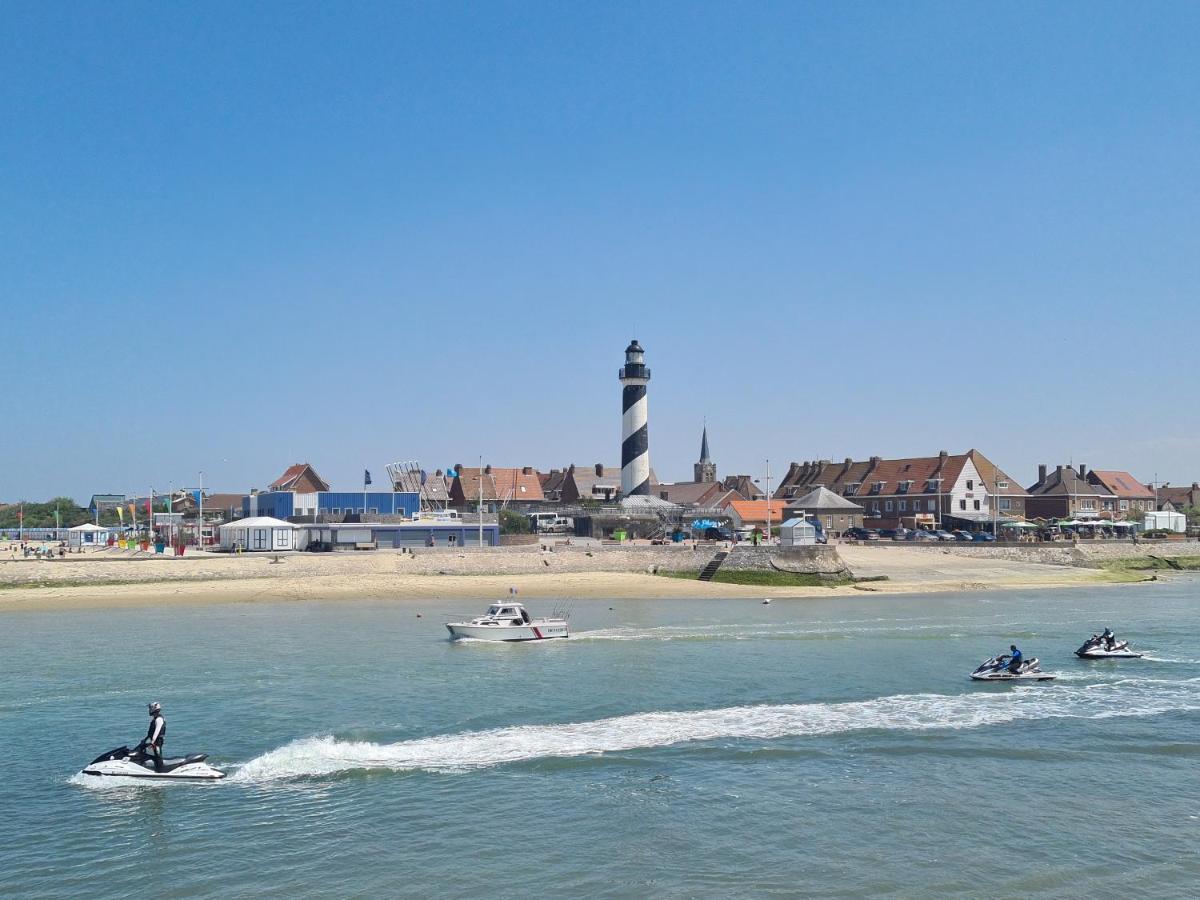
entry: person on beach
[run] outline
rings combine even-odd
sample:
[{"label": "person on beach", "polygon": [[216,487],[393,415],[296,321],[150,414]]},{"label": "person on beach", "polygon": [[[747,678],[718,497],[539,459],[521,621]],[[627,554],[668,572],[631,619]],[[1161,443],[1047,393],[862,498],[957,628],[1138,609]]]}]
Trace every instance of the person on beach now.
[{"label": "person on beach", "polygon": [[1022,652],[1014,644],[1010,646],[1011,655],[1008,669],[1009,673],[1018,674],[1023,658]]},{"label": "person on beach", "polygon": [[150,724],[143,744],[144,750],[151,758],[157,772],[163,772],[163,746],[165,742],[166,727],[165,718],[162,713],[161,703],[153,702],[148,705],[148,711],[150,718]]}]

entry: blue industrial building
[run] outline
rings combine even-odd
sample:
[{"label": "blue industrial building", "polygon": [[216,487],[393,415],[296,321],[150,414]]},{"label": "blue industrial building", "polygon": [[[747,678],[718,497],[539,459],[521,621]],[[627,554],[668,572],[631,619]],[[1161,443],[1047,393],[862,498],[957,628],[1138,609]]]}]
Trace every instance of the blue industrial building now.
[{"label": "blue industrial building", "polygon": [[289,491],[271,491],[243,497],[243,516],[265,516],[285,520],[294,517],[321,515],[336,517],[351,513],[366,517],[385,515],[410,517],[420,509],[420,495],[416,492],[333,492],[302,493]]}]

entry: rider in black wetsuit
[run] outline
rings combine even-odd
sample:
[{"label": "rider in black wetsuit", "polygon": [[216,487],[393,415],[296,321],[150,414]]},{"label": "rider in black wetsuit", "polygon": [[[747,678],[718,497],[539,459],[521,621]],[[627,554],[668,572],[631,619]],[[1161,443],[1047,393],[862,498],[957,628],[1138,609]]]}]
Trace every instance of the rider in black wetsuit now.
[{"label": "rider in black wetsuit", "polygon": [[1115,647],[1115,636],[1111,629],[1106,628],[1101,636],[1101,640],[1108,651],[1113,651]]},{"label": "rider in black wetsuit", "polygon": [[166,732],[166,724],[160,703],[155,702],[148,704],[148,711],[150,718],[150,724],[143,744],[144,752],[153,761],[155,770],[159,772],[163,772],[163,748]]}]

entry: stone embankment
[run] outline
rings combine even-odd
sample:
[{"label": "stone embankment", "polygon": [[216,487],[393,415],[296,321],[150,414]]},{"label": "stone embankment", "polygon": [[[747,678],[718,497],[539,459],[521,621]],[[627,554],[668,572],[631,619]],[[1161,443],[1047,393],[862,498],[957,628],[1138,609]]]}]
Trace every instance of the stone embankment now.
[{"label": "stone embankment", "polygon": [[1082,541],[1075,544],[1064,542],[1029,544],[974,544],[915,542],[865,542],[857,545],[866,548],[877,548],[881,554],[898,547],[919,549],[929,553],[942,553],[969,558],[1006,560],[1016,562],[1091,568],[1097,568],[1110,561],[1154,557],[1166,558],[1192,556],[1200,556],[1200,541],[1166,541],[1133,543],[1128,541]]},{"label": "stone embankment", "polygon": [[[631,545],[592,548],[557,544],[550,550],[522,547],[506,548],[496,552],[446,551],[415,551],[400,568],[413,574],[530,574],[549,571],[570,572],[699,573],[723,548],[710,545],[660,546]],[[759,548],[742,545],[730,549],[721,570],[775,570],[832,577],[847,577],[850,571],[834,547]]]}]

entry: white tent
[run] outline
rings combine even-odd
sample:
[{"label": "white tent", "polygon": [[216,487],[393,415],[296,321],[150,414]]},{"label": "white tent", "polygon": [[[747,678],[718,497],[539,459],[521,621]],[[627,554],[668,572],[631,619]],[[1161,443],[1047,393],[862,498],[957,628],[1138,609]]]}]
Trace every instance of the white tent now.
[{"label": "white tent", "polygon": [[816,544],[816,527],[810,522],[803,518],[795,518],[786,520],[780,528],[780,546],[800,546]]},{"label": "white tent", "polygon": [[68,532],[68,544],[71,548],[96,547],[107,545],[110,535],[110,529],[91,523],[86,523],[81,525],[70,528]]},{"label": "white tent", "polygon": [[227,551],[240,550],[250,552],[288,551],[294,549],[295,526],[289,522],[269,517],[250,517],[219,525],[221,549]]},{"label": "white tent", "polygon": [[1168,511],[1154,511],[1146,513],[1144,523],[1145,530],[1165,530],[1177,533],[1185,533],[1187,529],[1187,521],[1184,513]]}]

